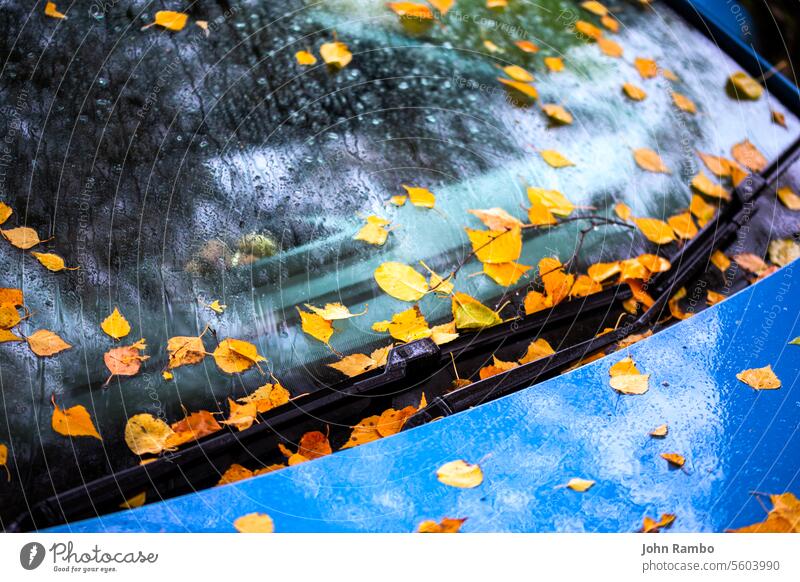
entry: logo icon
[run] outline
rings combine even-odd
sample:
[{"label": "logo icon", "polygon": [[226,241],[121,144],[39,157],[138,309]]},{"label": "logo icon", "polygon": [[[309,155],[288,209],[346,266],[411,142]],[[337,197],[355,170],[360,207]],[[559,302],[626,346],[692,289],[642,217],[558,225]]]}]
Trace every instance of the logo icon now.
[{"label": "logo icon", "polygon": [[20,562],[23,568],[27,570],[33,570],[40,566],[44,559],[46,552],[44,547],[41,543],[35,542],[29,542],[23,546],[20,552]]}]

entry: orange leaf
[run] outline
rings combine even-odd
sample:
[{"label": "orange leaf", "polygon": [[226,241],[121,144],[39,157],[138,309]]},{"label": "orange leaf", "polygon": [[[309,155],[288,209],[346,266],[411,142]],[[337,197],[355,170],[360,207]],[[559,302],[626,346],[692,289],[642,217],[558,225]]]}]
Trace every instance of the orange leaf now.
[{"label": "orange leaf", "polygon": [[71,437],[88,436],[102,440],[94,425],[88,412],[84,406],[78,405],[63,410],[56,405],[53,397],[52,402],[54,406],[54,410],[52,415],[51,424],[54,431],[62,435]]},{"label": "orange leaf", "polygon": [[63,351],[71,348],[72,346],[63,340],[56,334],[48,330],[38,330],[26,338],[31,349],[36,355],[44,357],[51,356]]}]

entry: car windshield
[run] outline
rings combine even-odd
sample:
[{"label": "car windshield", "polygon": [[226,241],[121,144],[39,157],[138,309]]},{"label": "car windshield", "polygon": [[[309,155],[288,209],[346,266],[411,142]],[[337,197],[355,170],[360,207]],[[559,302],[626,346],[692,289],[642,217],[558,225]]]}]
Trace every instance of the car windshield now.
[{"label": "car windshield", "polygon": [[[561,191],[579,212],[615,218],[613,205],[624,201],[635,216],[666,219],[688,208],[691,181],[703,166],[695,151],[728,156],[732,145],[747,139],[770,161],[788,146],[795,134],[770,121],[775,111],[796,128],[797,119],[768,93],[758,101],[736,101],[721,89],[740,66],[664,5],[655,12],[626,3],[615,11],[620,30],[611,36],[625,51],[618,59],[603,53],[588,34],[573,31],[578,20],[601,26],[599,18],[571,1],[510,2],[504,11],[488,10],[485,0],[460,0],[439,23],[402,19],[381,0],[332,0],[314,3],[291,0],[193,6],[185,30],[140,29],[153,20],[153,9],[141,2],[70,11],[68,20],[27,18],[27,6],[4,6],[0,98],[5,136],[2,198],[16,213],[7,225],[33,227],[44,241],[39,250],[59,254],[73,270],[52,273],[9,244],[0,245],[2,287],[23,289],[28,314],[23,331],[52,330],[74,347],[54,358],[38,358],[24,343],[0,345],[0,375],[6,415],[0,420],[0,439],[13,444],[17,490],[0,498],[16,511],[53,492],[140,462],[124,443],[125,420],[143,412],[173,422],[190,410],[223,410],[227,399],[270,379],[262,376],[254,384],[221,371],[212,359],[177,369],[165,380],[168,338],[203,334],[208,352],[225,337],[251,341],[268,361],[263,367],[296,396],[344,378],[327,364],[392,343],[391,336],[372,327],[413,305],[388,296],[374,280],[375,268],[386,262],[404,263],[423,275],[456,273],[456,289],[496,309],[507,300],[521,302],[540,258],[572,256],[585,223],[577,220],[549,229],[525,229],[519,263],[535,268],[508,288],[483,275],[465,228],[484,228],[470,210],[500,208],[527,223],[528,187]],[[604,224],[587,233],[574,267],[581,273],[593,263],[631,258],[654,248],[640,234],[620,224]],[[104,437],[102,449],[78,440],[65,452],[64,438],[50,430],[51,397],[64,406],[85,405]],[[302,332],[299,311],[335,302],[365,315],[338,322],[328,345]],[[103,353],[145,337],[149,358],[136,376],[108,378]],[[342,68],[298,64],[297,51],[319,55],[322,43],[346,43],[353,60]],[[429,293],[417,303],[430,325],[452,321],[451,300]],[[539,101],[532,103],[497,79],[512,80],[511,64],[533,73]],[[371,215],[387,220],[388,238],[380,247],[353,238]],[[117,307],[133,330],[117,345],[99,325]],[[642,172],[631,152],[643,147],[657,151],[669,173]],[[405,186],[423,188],[435,195],[434,207],[392,203],[392,197],[406,195]],[[541,104],[563,105],[575,121],[560,126],[542,112]],[[633,62],[637,57],[655,60],[660,68],[654,79],[642,79]],[[636,103],[621,90],[624,82],[643,87],[648,98]],[[575,164],[555,169],[541,155],[552,149]],[[675,106],[675,91],[696,105],[694,115]],[[76,470],[54,472],[58,463]]]}]

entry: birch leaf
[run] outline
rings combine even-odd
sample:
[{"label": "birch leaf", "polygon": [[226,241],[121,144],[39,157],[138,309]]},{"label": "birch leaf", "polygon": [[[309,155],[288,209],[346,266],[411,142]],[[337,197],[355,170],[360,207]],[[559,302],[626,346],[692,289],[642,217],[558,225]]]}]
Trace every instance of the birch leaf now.
[{"label": "birch leaf", "polygon": [[334,332],[332,322],[315,313],[309,313],[296,308],[301,318],[302,331],[327,345]]},{"label": "birch leaf", "polygon": [[545,113],[551,120],[557,124],[564,125],[572,124],[573,120],[573,116],[565,109],[561,105],[553,104],[543,104],[542,108]]},{"label": "birch leaf", "polygon": [[478,260],[484,263],[510,263],[516,261],[521,254],[522,244],[521,229],[517,227],[509,230],[483,230],[465,229],[472,245],[473,250]]},{"label": "birch leaf", "polygon": [[492,310],[470,296],[463,293],[455,293],[452,298],[452,311],[455,324],[457,329],[478,330],[502,323],[502,319],[498,313]]},{"label": "birch leaf", "polygon": [[557,151],[553,150],[543,150],[539,152],[546,163],[555,168],[561,168],[575,165],[574,163]]},{"label": "birch leaf", "polygon": [[366,306],[363,312],[357,313],[351,313],[347,307],[340,303],[336,302],[337,303],[327,303],[322,309],[305,303],[306,308],[323,318],[330,321],[343,320],[364,315],[367,311]]},{"label": "birch leaf", "polygon": [[169,339],[167,345],[168,356],[169,356],[167,368],[172,369],[185,365],[189,365],[198,363],[203,360],[206,354],[206,350],[201,337],[197,336],[176,336]]},{"label": "birch leaf", "polygon": [[634,158],[638,166],[643,169],[655,173],[671,173],[664,163],[658,153],[651,149],[647,148],[633,149]]},{"label": "birch leaf", "polygon": [[516,284],[518,281],[531,267],[512,262],[505,263],[483,263],[483,272],[495,282],[499,285],[506,287]]},{"label": "birch leaf", "polygon": [[545,57],[544,62],[545,66],[552,72],[560,72],[564,70],[564,65],[563,61],[561,57],[554,57]]},{"label": "birch leaf", "polygon": [[63,258],[58,255],[51,253],[44,253],[32,252],[31,254],[46,268],[51,271],[56,272],[64,270],[76,270],[80,267],[67,267]]},{"label": "birch leaf", "polygon": [[426,208],[434,208],[435,202],[435,195],[427,189],[425,188],[403,185],[403,187],[406,191],[410,201],[414,206]]},{"label": "birch leaf", "polygon": [[729,77],[727,87],[729,91],[733,96],[741,99],[758,100],[763,93],[763,87],[754,79],[744,72],[740,71],[735,73]]},{"label": "birch leaf", "polygon": [[754,172],[759,172],[766,168],[768,164],[767,160],[749,140],[746,139],[741,142],[733,146],[731,152],[734,159],[746,168]]},{"label": "birch leaf", "polygon": [[68,17],[63,13],[59,12],[55,3],[53,2],[46,2],[44,11],[45,15],[52,18],[61,19],[65,19]]},{"label": "birch leaf", "polygon": [[229,338],[222,341],[215,350],[212,355],[218,367],[224,372],[232,374],[244,372],[249,369],[255,364],[258,368],[258,363],[267,359],[258,354],[256,346],[251,343],[241,340]]},{"label": "birch leaf", "polygon": [[133,453],[138,455],[151,454],[158,454],[165,450],[168,440],[174,437],[174,431],[164,421],[149,414],[144,413],[135,415],[127,420],[124,434],[124,438],[127,445]]},{"label": "birch leaf", "polygon": [[641,101],[647,98],[647,94],[644,90],[637,86],[631,83],[624,83],[622,86],[624,92],[629,99],[636,101]]},{"label": "birch leaf", "polygon": [[0,225],[4,224],[13,213],[13,209],[9,206],[3,202],[0,202]]},{"label": "birch leaf", "polygon": [[672,92],[671,95],[673,102],[675,106],[684,111],[690,113],[697,113],[697,108],[694,102],[683,94],[676,92]]},{"label": "birch leaf", "polygon": [[270,516],[264,513],[250,513],[236,519],[233,523],[235,529],[240,533],[274,533],[274,523]]},{"label": "birch leaf", "polygon": [[551,190],[535,187],[528,187],[527,192],[528,198],[532,205],[539,205],[543,206],[552,213],[559,216],[566,217],[570,215],[575,207],[562,193],[556,190]]},{"label": "birch leaf", "polygon": [[685,459],[682,455],[675,453],[662,453],[660,456],[668,462],[669,464],[679,468],[685,464]]},{"label": "birch leaf", "polygon": [[60,409],[53,399],[54,410],[52,415],[51,424],[54,431],[62,435],[71,437],[88,436],[102,440],[93,423],[91,417],[85,407],[81,405],[77,405],[66,409]]},{"label": "birch leaf", "polygon": [[420,523],[417,531],[420,533],[442,533],[446,534],[451,533],[458,533],[461,527],[467,518],[458,519],[448,518],[444,518],[438,523],[432,520],[426,520]]},{"label": "birch leaf", "polygon": [[9,243],[18,248],[25,250],[32,248],[41,242],[36,231],[28,227],[19,227],[15,228],[5,230],[0,229],[0,233]]},{"label": "birch leaf", "polygon": [[471,464],[462,460],[457,460],[443,464],[437,471],[437,479],[444,484],[459,488],[473,488],[479,486],[483,481],[483,473],[480,467],[476,464]]},{"label": "birch leaf", "polygon": [[116,306],[112,313],[101,323],[101,327],[105,333],[116,340],[118,340],[128,335],[131,330],[130,324],[120,312]]},{"label": "birch leaf", "polygon": [[709,197],[727,200],[731,200],[731,194],[720,184],[713,182],[702,170],[691,180],[691,186],[697,191]]},{"label": "birch leaf", "polygon": [[671,227],[666,223],[658,219],[652,218],[634,218],[633,221],[647,239],[656,244],[667,244],[675,240],[675,235]]},{"label": "birch leaf", "polygon": [[352,60],[352,55],[345,43],[337,41],[323,44],[320,48],[320,54],[326,64],[334,68],[339,69],[346,67]]},{"label": "birch leaf", "polygon": [[374,278],[381,289],[389,295],[397,299],[410,302],[418,301],[430,290],[424,277],[409,266],[398,262],[384,262],[374,271]]},{"label": "birch leaf", "polygon": [[181,31],[186,25],[188,18],[188,14],[172,11],[157,11],[155,15],[154,22],[148,26],[156,25],[172,31]]},{"label": "birch leaf", "polygon": [[578,492],[584,492],[586,491],[595,485],[595,481],[579,478],[573,478],[569,480],[566,486],[568,488]]},{"label": "birch leaf", "polygon": [[658,73],[658,65],[654,60],[640,57],[637,57],[634,61],[634,65],[642,78],[647,79],[656,77]]},{"label": "birch leaf", "polygon": [[529,83],[534,81],[534,76],[529,72],[525,69],[519,66],[515,65],[509,65],[501,68],[511,79],[520,82],[525,83]]},{"label": "birch leaf", "polygon": [[736,375],[737,379],[751,387],[757,390],[771,390],[781,388],[781,381],[775,374],[770,364],[762,368],[748,369],[741,372]]},{"label": "birch leaf", "polygon": [[311,53],[304,50],[295,52],[295,58],[297,63],[302,66],[310,66],[316,64],[317,60],[315,56]]},{"label": "birch leaf", "polygon": [[467,211],[475,216],[491,230],[496,231],[516,228],[524,226],[521,221],[501,208],[494,207],[486,210],[474,209],[470,209]]},{"label": "birch leaf", "polygon": [[43,357],[51,356],[73,347],[63,340],[56,334],[48,330],[38,330],[26,338],[31,350],[37,355]]},{"label": "birch leaf", "polygon": [[783,205],[790,210],[796,211],[800,210],[800,197],[788,186],[784,186],[777,189],[777,196]]}]

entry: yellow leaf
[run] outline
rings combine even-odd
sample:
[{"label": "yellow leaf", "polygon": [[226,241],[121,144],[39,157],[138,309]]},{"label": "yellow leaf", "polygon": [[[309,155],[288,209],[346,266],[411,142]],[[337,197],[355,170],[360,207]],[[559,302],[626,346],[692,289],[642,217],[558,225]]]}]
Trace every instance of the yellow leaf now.
[{"label": "yellow leaf", "polygon": [[123,503],[119,504],[119,508],[124,509],[131,509],[143,506],[146,501],[146,491],[144,491],[124,501]]},{"label": "yellow leaf", "polygon": [[352,55],[345,43],[336,41],[335,42],[325,43],[320,48],[320,54],[326,64],[332,67],[341,69],[347,66],[352,61]]},{"label": "yellow leaf", "polygon": [[[613,40],[602,37],[598,37],[596,41],[601,51],[606,55],[613,58],[620,58],[624,53],[623,47]],[[617,23],[612,20],[611,22]]]},{"label": "yellow leaf", "polygon": [[418,527],[418,533],[458,533],[466,518],[459,519],[445,518],[438,523],[431,520],[422,521]]},{"label": "yellow leaf", "polygon": [[36,231],[28,227],[19,227],[5,230],[0,229],[0,233],[9,243],[18,248],[26,250],[35,246],[41,242]]},{"label": "yellow leaf", "polygon": [[539,152],[546,163],[555,168],[561,168],[569,166],[574,166],[575,164],[558,152],[554,150],[543,150]]},{"label": "yellow leaf", "polygon": [[695,194],[692,197],[689,208],[691,213],[697,220],[701,227],[708,223],[713,217],[718,207],[708,203],[700,196]]},{"label": "yellow leaf", "polygon": [[651,436],[659,438],[667,436],[668,432],[668,424],[662,424],[652,430],[649,434]]},{"label": "yellow leaf", "polygon": [[500,230],[517,228],[522,226],[522,222],[501,208],[496,207],[485,210],[473,209],[469,209],[468,212],[474,215],[490,229],[495,231]]},{"label": "yellow leaf", "polygon": [[575,22],[574,27],[577,32],[582,34],[592,39],[597,40],[603,36],[603,32],[598,28],[592,24],[585,21],[579,20]]},{"label": "yellow leaf", "polygon": [[433,20],[434,16],[430,8],[424,4],[409,2],[390,2],[387,5],[393,12],[402,18],[418,19],[425,20]]},{"label": "yellow leaf", "polygon": [[529,271],[531,267],[512,262],[506,263],[483,263],[483,272],[499,285],[507,287],[516,284],[522,275]]},{"label": "yellow leaf", "polygon": [[595,281],[601,283],[614,275],[618,274],[621,270],[619,262],[611,262],[609,263],[597,263],[590,266],[587,271],[589,277]]},{"label": "yellow leaf", "polygon": [[373,330],[379,332],[389,332],[393,338],[403,342],[409,342],[425,338],[431,337],[432,331],[416,305],[405,311],[398,313],[393,316],[391,321],[385,321],[375,322],[372,327]]},{"label": "yellow leaf", "polygon": [[671,268],[671,264],[669,260],[663,257],[653,254],[644,254],[637,257],[635,260],[651,273],[655,273],[666,272]]},{"label": "yellow leaf", "polygon": [[478,260],[484,263],[510,263],[516,261],[521,254],[522,246],[521,228],[516,227],[509,230],[474,230],[469,228],[465,229],[472,245],[473,250]]},{"label": "yellow leaf", "polygon": [[429,289],[428,285],[424,277],[409,266],[398,262],[384,262],[374,271],[374,278],[381,289],[389,295],[400,300],[412,302],[417,301],[427,293]]},{"label": "yellow leaf", "polygon": [[492,310],[470,296],[463,293],[455,293],[452,298],[452,312],[456,327],[458,329],[478,330],[502,323],[502,319],[498,313]]},{"label": "yellow leaf", "polygon": [[741,372],[736,375],[737,379],[757,390],[769,390],[781,388],[781,382],[772,369],[770,364],[762,368],[748,369]]},{"label": "yellow leaf", "polygon": [[726,298],[726,294],[719,293],[708,289],[707,294],[707,303],[710,307],[722,301]]},{"label": "yellow leaf", "polygon": [[644,533],[658,533],[661,529],[669,527],[675,521],[676,517],[674,514],[662,514],[658,522],[646,516],[643,521],[643,526],[641,530]]},{"label": "yellow leaf", "polygon": [[23,298],[23,294],[20,289],[8,288],[0,288],[0,304],[9,304],[15,307],[20,307],[24,304]]},{"label": "yellow leaf", "polygon": [[9,469],[7,465],[8,459],[8,447],[4,444],[0,443],[0,467],[4,467],[6,471],[7,475],[7,481],[11,481],[11,474]]},{"label": "yellow leaf", "polygon": [[207,307],[218,314],[222,314],[227,307],[227,305],[222,304],[217,300],[213,300]]},{"label": "yellow leaf", "polygon": [[304,50],[295,52],[295,58],[297,63],[302,66],[308,66],[316,64],[317,60],[315,56],[311,53]]},{"label": "yellow leaf", "polygon": [[386,242],[389,232],[386,227],[390,222],[377,216],[371,215],[366,218],[366,224],[354,235],[353,239],[358,240],[362,240],[370,244],[381,246]]},{"label": "yellow leaf", "polygon": [[531,54],[539,52],[539,47],[534,43],[530,41],[526,40],[514,41],[514,44],[523,52]]},{"label": "yellow leaf", "polygon": [[699,192],[707,196],[726,200],[730,200],[732,195],[720,184],[713,182],[702,170],[691,180],[691,186]]},{"label": "yellow leaf", "polygon": [[59,19],[63,19],[67,18],[66,15],[58,11],[55,2],[46,2],[44,12],[46,16]]},{"label": "yellow leaf", "polygon": [[578,492],[584,492],[591,488],[596,482],[592,480],[588,480],[580,478],[571,478],[567,484],[566,487]]},{"label": "yellow leaf", "polygon": [[167,349],[169,357],[168,364],[168,369],[176,368],[180,366],[198,363],[203,360],[206,354],[205,348],[201,337],[183,336],[176,336],[169,339],[167,345]]},{"label": "yellow leaf", "polygon": [[782,268],[800,257],[800,245],[792,239],[788,238],[786,239],[777,239],[773,240],[769,243],[768,252],[769,260],[775,265]]},{"label": "yellow leaf", "polygon": [[60,352],[71,348],[72,346],[63,340],[56,334],[48,330],[38,330],[26,338],[31,349],[36,355],[44,357],[54,355]]},{"label": "yellow leaf", "polygon": [[328,455],[332,453],[332,449],[328,439],[324,434],[319,431],[311,431],[303,434],[298,444],[298,453],[307,459],[312,460]]},{"label": "yellow leaf", "polygon": [[429,4],[430,4],[439,11],[442,16],[446,15],[451,8],[455,2],[455,0],[428,0]]},{"label": "yellow leaf", "polygon": [[502,78],[498,77],[497,80],[504,85],[512,98],[514,98],[514,104],[519,105],[516,98],[519,97],[523,97],[523,103],[525,104],[529,103],[538,98],[538,92],[535,86],[527,83]]},{"label": "yellow leaf", "polygon": [[222,341],[215,350],[212,355],[218,367],[224,372],[233,374],[243,372],[255,365],[258,367],[258,363],[267,359],[258,354],[256,346],[251,343],[241,340],[228,338]]},{"label": "yellow leaf", "polygon": [[777,196],[783,205],[787,208],[794,211],[800,210],[800,197],[788,186],[784,186],[777,189]]},{"label": "yellow leaf", "polygon": [[498,52],[504,52],[503,49],[499,48],[496,44],[491,41],[487,39],[483,41],[484,48],[485,47],[489,52],[493,53]]},{"label": "yellow leaf", "polygon": [[633,150],[635,160],[638,166],[647,171],[658,173],[671,173],[664,163],[660,156],[654,150],[647,148],[642,148]]},{"label": "yellow leaf", "polygon": [[404,185],[403,186],[407,193],[410,201],[414,206],[428,208],[433,208],[435,204],[435,195],[425,188],[415,187]]},{"label": "yellow leaf", "polygon": [[23,338],[16,335],[9,330],[0,328],[0,343],[13,342],[23,341]]},{"label": "yellow leaf", "polygon": [[668,461],[668,463],[677,467],[682,467],[685,463],[685,459],[682,455],[675,453],[663,453],[659,456]]},{"label": "yellow leaf", "polygon": [[157,25],[172,31],[181,31],[186,25],[188,18],[188,14],[172,11],[157,11],[155,17],[153,24]]},{"label": "yellow leaf", "polygon": [[739,71],[729,77],[728,82],[728,87],[734,96],[751,100],[758,100],[761,96],[763,92],[763,87],[754,79],[744,72]]},{"label": "yellow leaf", "polygon": [[749,140],[746,139],[742,142],[738,143],[733,146],[731,152],[734,159],[748,169],[754,172],[759,172],[766,168],[768,164],[767,160]]},{"label": "yellow leaf", "polygon": [[258,410],[258,406],[257,402],[251,401],[244,404],[240,404],[229,398],[228,400],[229,410],[229,414],[226,420],[222,421],[222,424],[235,427],[240,431],[250,428],[256,420]]},{"label": "yellow leaf", "polygon": [[0,202],[0,225],[4,224],[13,213],[13,209],[9,206],[3,202]]},{"label": "yellow leaf", "polygon": [[406,202],[408,200],[408,196],[406,195],[395,195],[390,198],[390,202],[394,205],[398,207],[402,207]]},{"label": "yellow leaf", "polygon": [[327,345],[334,332],[332,322],[315,313],[309,313],[296,308],[301,318],[302,331]]},{"label": "yellow leaf", "polygon": [[622,202],[615,203],[614,210],[615,214],[623,221],[628,221],[632,216],[632,211],[630,207],[626,204]]},{"label": "yellow leaf", "polygon": [[685,212],[680,214],[669,217],[667,222],[677,236],[682,239],[691,239],[699,232],[693,220],[690,212]]},{"label": "yellow leaf", "polygon": [[631,83],[624,83],[622,87],[624,92],[627,96],[629,98],[635,101],[640,101],[644,100],[647,96],[645,91],[639,87]]},{"label": "yellow leaf", "polygon": [[686,297],[687,293],[685,287],[681,287],[668,301],[668,307],[672,316],[677,319],[682,320],[687,319],[693,315],[693,313],[688,313],[683,311],[680,306],[680,301]]},{"label": "yellow leaf", "polygon": [[337,303],[328,303],[322,308],[318,308],[309,304],[305,304],[306,308],[323,318],[330,321],[347,319],[364,315],[367,311],[366,306],[363,312],[357,313],[351,313],[347,307],[340,303],[336,302]]},{"label": "yellow leaf", "polygon": [[546,357],[555,353],[555,351],[546,339],[540,338],[529,344],[525,355],[517,361],[521,364],[525,364]]},{"label": "yellow leaf", "polygon": [[581,3],[581,7],[590,12],[598,16],[606,16],[608,13],[608,9],[601,3],[597,1],[593,0],[589,0]]},{"label": "yellow leaf", "polygon": [[530,291],[526,296],[524,300],[524,305],[526,316],[552,307],[553,305],[552,299],[537,291]]},{"label": "yellow leaf", "polygon": [[638,375],[640,373],[631,357],[627,357],[610,366],[609,375],[613,377],[624,375]]},{"label": "yellow leaf", "polygon": [[727,271],[731,264],[730,260],[723,252],[719,250],[715,250],[712,254],[710,258],[711,263],[713,264],[723,273]]},{"label": "yellow leaf", "polygon": [[116,306],[112,313],[101,323],[101,327],[106,334],[117,340],[128,335],[130,332],[131,328],[128,322],[120,312]]},{"label": "yellow leaf", "polygon": [[245,404],[254,403],[256,406],[256,411],[262,414],[289,402],[290,398],[290,394],[288,390],[278,383],[274,384],[268,383],[258,388],[247,396],[237,399],[238,403]]},{"label": "yellow leaf", "polygon": [[378,422],[380,421],[380,416],[374,415],[364,419],[358,424],[354,426],[351,434],[346,444],[341,447],[341,450],[347,449],[380,439],[381,436],[377,429]]},{"label": "yellow leaf", "polygon": [[575,207],[563,194],[556,190],[548,190],[536,187],[528,187],[527,192],[528,198],[532,205],[541,205],[551,212],[556,215],[565,217],[569,216]]},{"label": "yellow leaf", "polygon": [[642,78],[646,79],[655,77],[658,72],[658,65],[654,60],[645,58],[637,57],[634,61],[634,65]]},{"label": "yellow leaf", "polygon": [[734,530],[727,530],[736,533],[800,533],[800,502],[794,494],[788,492],[778,495],[770,495],[770,499],[773,505],[765,521]]},{"label": "yellow leaf", "polygon": [[76,270],[80,267],[74,267],[68,268],[61,257],[52,253],[44,253],[32,252],[31,254],[46,268],[51,271],[56,272],[63,270]]},{"label": "yellow leaf", "polygon": [[264,513],[250,513],[236,519],[233,524],[235,529],[240,533],[274,533],[274,523],[270,516]]},{"label": "yellow leaf", "polygon": [[621,393],[638,395],[646,393],[649,388],[648,384],[649,374],[636,374],[634,375],[623,375],[612,377],[610,381],[611,387]]},{"label": "yellow leaf", "polygon": [[455,321],[435,326],[431,328],[431,339],[438,345],[442,345],[458,338],[459,334],[456,332]]},{"label": "yellow leaf", "polygon": [[452,276],[448,276],[445,280],[438,274],[432,270],[422,261],[419,263],[430,273],[429,282],[430,290],[435,292],[437,295],[446,296],[451,294],[454,289],[454,285],[452,282]]},{"label": "yellow leaf", "polygon": [[737,264],[744,269],[756,275],[760,275],[769,269],[769,267],[762,258],[750,253],[741,253],[743,254],[738,254],[733,257]]},{"label": "yellow leaf", "polygon": [[492,9],[505,9],[508,5],[508,0],[486,0],[486,4],[487,8]]},{"label": "yellow leaf", "polygon": [[53,400],[54,410],[52,415],[51,424],[54,431],[62,435],[71,437],[88,436],[102,440],[94,425],[88,412],[84,406],[78,405],[62,410]]},{"label": "yellow leaf", "polygon": [[9,330],[19,324],[21,320],[21,318],[15,306],[9,303],[0,304],[0,329]]},{"label": "yellow leaf", "polygon": [[684,95],[680,93],[676,92],[671,92],[672,99],[675,106],[684,111],[690,113],[696,113],[697,109],[695,103],[690,99]]},{"label": "yellow leaf", "polygon": [[605,15],[601,17],[601,23],[605,28],[614,33],[617,33],[619,30],[619,23],[613,16],[609,15]]},{"label": "yellow leaf", "polygon": [[564,70],[564,65],[563,61],[561,57],[554,57],[545,57],[544,62],[545,66],[552,72],[560,72]]},{"label": "yellow leaf", "polygon": [[558,124],[571,124],[573,121],[573,116],[560,105],[552,104],[543,104],[542,109],[549,118]]},{"label": "yellow leaf", "polygon": [[709,171],[718,177],[730,177],[733,166],[738,166],[737,163],[720,156],[715,156],[698,151],[697,153]]},{"label": "yellow leaf", "polygon": [[553,305],[556,305],[568,297],[574,283],[574,275],[564,273],[563,266],[557,258],[545,257],[539,261],[538,268],[540,278],[544,286],[546,295],[551,299]]},{"label": "yellow leaf", "polygon": [[596,282],[590,277],[586,275],[579,275],[576,279],[569,292],[571,297],[585,297],[598,292],[602,291],[602,285]]},{"label": "yellow leaf", "polygon": [[509,65],[502,68],[503,71],[512,79],[519,82],[525,83],[529,83],[534,81],[534,76],[529,72],[523,68],[519,66],[515,65]]},{"label": "yellow leaf", "polygon": [[650,218],[634,218],[633,221],[647,239],[652,242],[660,245],[669,243],[675,240],[675,235],[671,227],[666,223],[658,219]]},{"label": "yellow leaf", "polygon": [[378,362],[371,357],[364,354],[353,354],[343,357],[340,361],[327,365],[330,367],[344,374],[349,377],[353,377],[359,375],[376,368],[379,366]]},{"label": "yellow leaf", "polygon": [[515,368],[520,366],[517,362],[507,362],[499,360],[497,357],[493,356],[493,364],[484,367],[479,370],[479,378],[482,380]]},{"label": "yellow leaf", "polygon": [[528,211],[528,220],[530,225],[535,226],[547,226],[557,224],[557,220],[553,214],[545,205],[538,203],[533,203]]},{"label": "yellow leaf", "polygon": [[457,460],[443,464],[437,471],[437,477],[439,481],[447,485],[459,488],[473,488],[479,486],[483,481],[483,473],[480,467],[476,464],[471,464],[462,460]]},{"label": "yellow leaf", "polygon": [[125,441],[130,450],[136,455],[151,454],[158,454],[165,450],[167,442],[175,433],[166,422],[149,414],[144,413],[135,415],[127,420],[124,435]]}]

